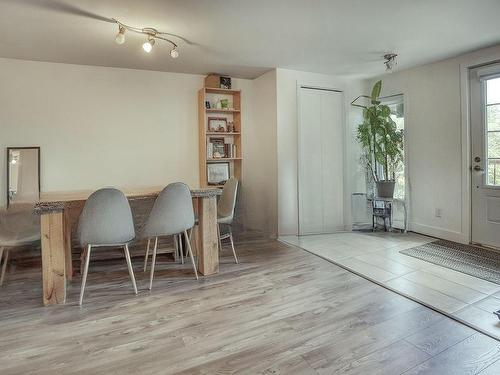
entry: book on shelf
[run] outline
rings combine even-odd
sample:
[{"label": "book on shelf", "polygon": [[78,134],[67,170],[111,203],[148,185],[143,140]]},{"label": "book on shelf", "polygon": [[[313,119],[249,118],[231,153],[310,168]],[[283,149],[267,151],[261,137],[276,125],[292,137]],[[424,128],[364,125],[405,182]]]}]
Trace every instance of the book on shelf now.
[{"label": "book on shelf", "polygon": [[237,148],[233,141],[229,136],[224,138],[209,138],[207,141],[207,149],[206,147],[207,155],[207,159],[233,158],[237,158]]},{"label": "book on shelf", "polygon": [[228,144],[228,157],[231,158],[235,158],[237,157],[236,150],[236,145],[234,144]]},{"label": "book on shelf", "polygon": [[209,159],[213,157],[213,144],[211,142],[207,142],[207,150],[206,148],[207,154],[207,159]]}]

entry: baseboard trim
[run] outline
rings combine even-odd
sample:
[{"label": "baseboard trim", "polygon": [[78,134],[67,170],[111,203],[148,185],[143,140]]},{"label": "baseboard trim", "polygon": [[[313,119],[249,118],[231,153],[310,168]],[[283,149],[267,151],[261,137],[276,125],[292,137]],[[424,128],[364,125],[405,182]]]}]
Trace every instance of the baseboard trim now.
[{"label": "baseboard trim", "polygon": [[409,230],[413,232],[438,238],[456,242],[465,244],[469,244],[469,240],[466,235],[460,232],[447,230],[442,228],[411,222],[409,224]]}]

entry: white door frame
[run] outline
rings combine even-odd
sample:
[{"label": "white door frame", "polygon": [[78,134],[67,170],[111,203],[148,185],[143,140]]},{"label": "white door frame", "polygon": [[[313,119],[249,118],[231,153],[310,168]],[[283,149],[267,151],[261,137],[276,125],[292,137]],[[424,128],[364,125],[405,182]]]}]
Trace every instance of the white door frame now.
[{"label": "white door frame", "polygon": [[[300,201],[299,197],[300,193],[299,191],[300,171],[300,159],[301,155],[300,150],[300,144],[301,114],[300,110],[301,104],[300,90],[303,88],[308,89],[328,91],[336,92],[341,94],[342,110],[342,136],[344,141],[343,154],[344,161],[342,166],[343,172],[344,196],[346,191],[346,173],[345,169],[346,151],[345,143],[346,135],[346,123],[345,98],[344,89],[322,86],[311,85],[306,83],[297,82],[296,88],[297,96],[297,167],[297,179],[296,183],[297,195],[297,235],[300,235]],[[346,206],[344,208],[344,229],[346,226]],[[344,206],[345,206],[345,196],[344,199]]]},{"label": "white door frame", "polygon": [[470,99],[469,70],[480,66],[492,64],[500,62],[500,54],[498,52],[486,57],[472,58],[470,61],[460,64],[460,86],[461,108],[461,141],[462,145],[461,160],[462,171],[461,186],[462,193],[461,194],[462,201],[461,206],[461,242],[469,244],[472,240],[472,189],[471,191],[472,176],[471,165],[472,167],[471,142]]}]

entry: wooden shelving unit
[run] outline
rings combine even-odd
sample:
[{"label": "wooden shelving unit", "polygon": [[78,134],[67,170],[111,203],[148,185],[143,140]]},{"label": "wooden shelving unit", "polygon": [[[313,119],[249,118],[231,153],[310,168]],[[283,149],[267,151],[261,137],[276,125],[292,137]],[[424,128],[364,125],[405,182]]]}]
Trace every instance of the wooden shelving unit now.
[{"label": "wooden shelving unit", "polygon": [[206,112],[209,113],[239,113],[240,111],[241,110],[229,109],[206,109]]},{"label": "wooden shelving unit", "polygon": [[[230,162],[230,176],[234,176],[241,181],[243,156],[242,158],[242,136],[241,131],[242,127],[241,114],[241,91],[208,87],[198,90],[199,141],[199,163],[200,187],[222,187],[222,185],[209,185],[207,179],[207,166],[212,163]],[[226,138],[232,142],[236,147],[236,157],[212,158],[207,153],[207,144],[211,138]],[[220,132],[208,131],[208,117],[224,117],[233,122],[234,128],[234,132]],[[228,99],[232,108],[227,109],[207,108],[204,106],[206,101],[213,103],[221,99]]]}]

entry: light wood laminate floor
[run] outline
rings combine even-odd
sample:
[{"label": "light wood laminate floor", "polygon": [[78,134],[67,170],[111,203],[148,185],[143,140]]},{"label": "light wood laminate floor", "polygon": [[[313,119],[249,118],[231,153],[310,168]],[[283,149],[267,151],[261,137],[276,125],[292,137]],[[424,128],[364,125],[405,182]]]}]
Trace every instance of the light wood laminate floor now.
[{"label": "light wood laminate floor", "polygon": [[[195,281],[189,266],[165,264],[165,256],[159,256],[154,286],[151,292],[147,290],[147,275],[142,272],[142,258],[133,259],[139,290],[137,297],[133,294],[124,260],[102,260],[91,262],[84,305],[77,306],[80,277],[70,283],[68,293],[69,305],[40,307],[41,279],[39,266],[19,261],[15,273],[9,273],[6,283],[0,290],[0,374],[9,374],[282,374],[498,374],[500,370],[500,343],[415,302],[399,295],[305,251],[274,241],[249,237],[235,244],[241,264],[233,264],[230,250],[226,248],[222,258],[220,274]],[[403,271],[395,265],[393,271],[380,268],[379,277]]]},{"label": "light wood laminate floor", "polygon": [[398,251],[433,241],[436,239],[412,233],[407,234],[379,232],[373,233],[351,232],[333,234],[302,236],[286,236],[281,239],[318,255],[376,282],[426,305],[432,307],[500,340],[500,321],[492,312],[500,309],[500,285],[408,256]]}]

